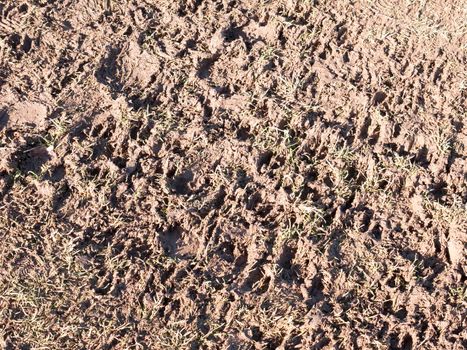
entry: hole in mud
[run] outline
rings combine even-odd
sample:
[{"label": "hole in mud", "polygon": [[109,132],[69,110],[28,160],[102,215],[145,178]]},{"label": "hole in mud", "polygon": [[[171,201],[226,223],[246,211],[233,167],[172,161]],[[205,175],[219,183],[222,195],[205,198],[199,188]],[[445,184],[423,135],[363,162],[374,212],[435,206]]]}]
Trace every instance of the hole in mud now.
[{"label": "hole in mud", "polygon": [[62,23],[64,31],[65,30],[69,30],[73,29],[73,27],[70,21],[66,20],[65,19]]},{"label": "hole in mud", "polygon": [[258,158],[256,163],[257,171],[260,172],[262,167],[264,166],[268,166],[270,162],[273,155],[273,152],[269,150],[268,150],[259,154]]},{"label": "hole in mud", "polygon": [[192,271],[193,270],[189,267],[185,268],[181,268],[183,269],[177,271],[173,278],[176,281],[180,281],[188,276],[190,271]]},{"label": "hole in mud", "polygon": [[365,209],[360,215],[360,232],[365,233],[363,232],[367,232],[372,218],[373,216],[373,211],[369,209]]},{"label": "hole in mud", "polygon": [[310,194],[312,194],[314,193],[312,189],[307,186],[304,186],[301,190],[299,194],[299,199],[302,200],[307,200],[309,198]]},{"label": "hole in mud", "polygon": [[21,39],[20,35],[19,35],[15,33],[15,34],[10,35],[9,40],[8,38],[8,43],[15,51],[17,47],[20,44],[21,40]]},{"label": "hole in mud", "polygon": [[180,309],[180,301],[177,299],[173,301],[170,306],[171,310],[171,312],[178,312]]},{"label": "hole in mud", "polygon": [[162,284],[166,283],[168,279],[172,276],[175,270],[175,266],[171,265],[173,266],[171,266],[165,270],[161,272],[160,277],[160,283]]},{"label": "hole in mud", "polygon": [[121,169],[124,169],[126,166],[126,159],[118,156],[113,159],[112,160],[113,163]]},{"label": "hole in mud", "polygon": [[338,26],[336,27],[337,35],[337,39],[336,37],[337,45],[340,46],[345,42],[345,37],[347,32],[347,28],[343,26]]},{"label": "hole in mud", "polygon": [[248,275],[245,280],[243,284],[244,291],[245,290],[252,291],[253,289],[257,290],[258,289],[262,279],[263,279],[263,273],[262,269],[257,266],[261,264],[258,262],[252,269],[248,271]]},{"label": "hole in mud", "polygon": [[288,37],[284,36],[284,31],[282,27],[279,28],[281,28],[278,33],[278,39],[280,43],[281,46],[284,47],[285,47],[285,46],[287,42],[287,38]]},{"label": "hole in mud", "polygon": [[323,182],[327,187],[332,189],[333,187],[334,189],[334,184],[330,176],[328,175],[326,175],[323,180]]},{"label": "hole in mud", "polygon": [[241,169],[237,171],[236,176],[237,177],[236,181],[237,185],[241,188],[245,188],[247,185],[251,180],[251,179],[243,169]]},{"label": "hole in mud", "polygon": [[196,46],[196,41],[192,39],[187,39],[185,43],[186,50],[187,49],[194,49]]},{"label": "hole in mud", "polygon": [[[111,274],[109,272],[106,277],[101,281],[100,282],[96,280],[96,282],[92,283],[94,286],[94,290],[96,294],[101,295],[105,295],[109,293],[111,286],[112,288],[112,283],[113,279]],[[101,272],[105,274],[105,271]],[[101,273],[100,271],[99,276]]]},{"label": "hole in mud", "polygon": [[198,67],[198,72],[197,74],[200,79],[205,79],[209,77],[211,68],[218,59],[221,56],[218,54],[216,55],[211,56],[213,57],[206,58],[201,60]]},{"label": "hole in mud", "polygon": [[25,157],[19,160],[18,167],[21,171],[25,173],[29,173],[40,174],[43,165],[47,164],[51,159],[51,157],[47,150],[44,146],[37,146],[28,150]]},{"label": "hole in mud", "polygon": [[[158,313],[159,317],[164,318],[164,317],[166,313],[166,309],[169,303],[170,303],[170,299],[168,297],[164,296],[162,299],[161,306],[158,311]],[[162,282],[163,283],[166,281]]]},{"label": "hole in mud", "polygon": [[362,139],[366,139],[368,136],[368,130],[371,124],[371,119],[368,115],[366,118],[365,116],[364,122],[362,126],[359,134],[359,138]]},{"label": "hole in mud", "polygon": [[130,137],[132,140],[136,140],[138,137],[138,132],[141,128],[141,126],[139,125],[137,126],[135,126],[131,128],[129,133]]},{"label": "hole in mud", "polygon": [[268,290],[269,284],[271,280],[271,277],[267,276],[261,280],[260,284],[257,288],[255,292],[258,295],[264,294]]},{"label": "hole in mud", "polygon": [[392,312],[392,305],[393,305],[391,300],[387,300],[383,303],[382,308],[382,313],[385,315],[387,315]]},{"label": "hole in mud", "polygon": [[394,126],[393,134],[393,138],[397,138],[400,135],[401,131],[401,127],[400,123],[396,123]]},{"label": "hole in mud", "polygon": [[[72,192],[67,183],[66,183],[58,189],[56,192],[53,198],[52,204],[53,212],[57,212],[64,206],[66,202],[69,198],[71,196]],[[53,182],[57,182],[52,179],[51,180]]]},{"label": "hole in mud", "polygon": [[226,261],[232,264],[235,260],[235,254],[234,256],[235,247],[233,243],[229,242],[224,242],[219,246],[218,250],[220,257]]},{"label": "hole in mud", "polygon": [[127,253],[127,257],[132,260],[136,258],[143,260],[143,261],[150,256],[150,249],[148,246],[144,245],[140,246],[139,244],[128,249]]},{"label": "hole in mud", "polygon": [[194,301],[198,298],[197,297],[198,294],[195,288],[195,287],[191,286],[193,287],[189,287],[187,293],[188,298]]},{"label": "hole in mud", "polygon": [[394,152],[397,152],[398,148],[398,145],[395,143],[385,143],[384,146],[385,148],[390,150]]},{"label": "hole in mud", "polygon": [[132,26],[128,26],[128,27],[124,33],[123,34],[123,35],[128,36],[129,36],[133,33],[133,29]]},{"label": "hole in mud", "polygon": [[435,253],[438,254],[441,252],[441,244],[439,238],[435,238],[433,242],[435,249]]},{"label": "hole in mud", "polygon": [[87,310],[92,304],[90,300],[86,300],[80,303],[80,310],[83,311]]},{"label": "hole in mud", "polygon": [[321,308],[321,311],[325,314],[330,314],[334,309],[333,305],[327,302],[324,302]]},{"label": "hole in mud", "polygon": [[60,88],[59,92],[60,92],[71,82],[75,79],[75,75],[73,74],[71,74],[66,76],[61,80],[60,85],[61,90]]},{"label": "hole in mud", "polygon": [[420,148],[414,160],[417,164],[423,167],[427,167],[430,163],[428,160],[428,148],[425,146],[424,146]]},{"label": "hole in mud", "polygon": [[[276,67],[276,63],[275,65],[274,61],[271,60],[263,67],[264,71],[273,71]],[[269,95],[268,97],[270,97]]]},{"label": "hole in mud", "polygon": [[448,192],[447,189],[448,184],[446,182],[442,181],[439,182],[434,184],[430,190],[431,194],[433,195],[434,199],[439,201],[440,200],[445,196],[446,196]]},{"label": "hole in mud", "polygon": [[231,27],[223,31],[223,33],[222,33],[224,38],[227,43],[231,42],[237,39],[242,38],[246,39],[246,35],[245,34],[240,27],[231,26]]},{"label": "hole in mud", "polygon": [[[295,349],[300,345],[303,340],[303,336],[300,334],[295,334],[291,336],[285,345],[285,349]],[[293,331],[293,333],[297,333],[299,331]],[[277,346],[273,348],[275,349],[279,348]],[[279,343],[278,345],[280,345]]]},{"label": "hole in mud", "polygon": [[389,334],[389,350],[400,350],[398,346],[399,338],[397,334],[393,333]]},{"label": "hole in mud", "polygon": [[99,125],[96,125],[92,127],[91,132],[92,133],[90,133],[92,137],[96,137],[99,136],[99,135],[103,129],[103,127],[100,123]]},{"label": "hole in mud", "polygon": [[382,230],[379,224],[376,224],[374,228],[371,230],[370,235],[376,240],[381,240],[382,236]]},{"label": "hole in mud", "polygon": [[235,269],[238,271],[244,268],[247,262],[247,254],[242,254],[238,256],[237,256],[234,263],[235,265]]},{"label": "hole in mud", "polygon": [[259,327],[255,326],[251,326],[253,327],[248,328],[245,332],[248,337],[254,341],[260,341],[262,337],[262,333]]},{"label": "hole in mud", "polygon": [[277,263],[282,269],[286,270],[290,270],[292,266],[292,261],[294,258],[296,253],[296,249],[292,249],[294,248],[285,245],[282,251]]},{"label": "hole in mud", "polygon": [[324,286],[322,282],[322,279],[320,275],[315,275],[311,281],[311,285],[309,289],[309,294],[310,298],[307,302],[307,307],[310,308],[312,307],[321,301],[323,301],[325,296],[323,292]]},{"label": "hole in mud", "polygon": [[313,182],[317,180],[319,175],[316,169],[309,169],[306,173],[305,177],[307,182]]},{"label": "hole in mud", "polygon": [[213,109],[208,104],[204,104],[203,109],[203,117],[204,121],[208,121],[212,117],[213,113]]},{"label": "hole in mud", "polygon": [[391,277],[387,280],[386,285],[392,288],[396,288],[397,287],[396,280],[396,276],[393,276]]},{"label": "hole in mud", "polygon": [[400,347],[400,350],[411,350],[413,347],[413,341],[412,337],[408,334],[406,334],[402,340]]},{"label": "hole in mud", "polygon": [[248,128],[238,128],[236,132],[236,138],[240,141],[247,141],[251,136],[250,132],[249,134],[250,129]]},{"label": "hole in mud", "polygon": [[20,8],[18,8],[20,13],[24,13],[28,11],[28,6],[27,4],[23,4],[18,7]]},{"label": "hole in mud", "polygon": [[387,94],[382,91],[379,91],[375,93],[373,97],[372,104],[375,106],[380,104],[386,99],[387,95]]},{"label": "hole in mud", "polygon": [[368,144],[372,146],[376,145],[379,139],[380,127],[378,126],[374,131],[372,135],[369,139],[368,142]]},{"label": "hole in mud", "polygon": [[400,310],[395,313],[395,316],[401,320],[404,320],[407,316],[408,313],[406,309],[405,308],[401,308]]},{"label": "hole in mud", "polygon": [[393,83],[392,85],[391,81],[387,80],[383,82],[383,85],[389,89],[392,89],[393,87]]},{"label": "hole in mud", "polygon": [[182,232],[183,234],[182,228],[176,226],[169,229],[160,235],[159,238],[162,246],[167,254],[171,256],[174,256],[177,251],[178,246],[178,242],[182,237]]},{"label": "hole in mud", "polygon": [[377,338],[379,339],[383,339],[387,332],[389,328],[388,322],[384,322],[382,327],[380,329],[377,334]]},{"label": "hole in mud", "polygon": [[255,192],[248,197],[247,201],[246,206],[245,206],[247,210],[254,210],[259,203],[261,203],[262,199],[261,195],[259,192]]},{"label": "hole in mud", "polygon": [[23,41],[22,50],[26,53],[27,53],[31,50],[32,44],[32,39],[27,35],[26,34]]},{"label": "hole in mud", "polygon": [[192,181],[194,177],[194,173],[190,170],[186,170],[181,174],[177,176],[176,176],[169,182],[172,189],[176,194],[181,195],[185,195],[190,193],[190,189],[189,185],[191,181]]},{"label": "hole in mud", "polygon": [[264,205],[259,208],[256,213],[262,218],[264,218],[272,211],[273,207],[273,205],[269,205]]},{"label": "hole in mud", "polygon": [[349,63],[350,61],[349,57],[347,52],[345,52],[342,57],[344,63]]},{"label": "hole in mud", "polygon": [[51,169],[50,173],[44,177],[45,179],[55,183],[58,182],[60,182],[65,176],[66,171],[64,166],[62,165],[60,165],[56,167],[52,169]]},{"label": "hole in mud", "polygon": [[9,119],[9,115],[7,109],[4,109],[0,110],[0,130],[1,130],[7,126]]},{"label": "hole in mud", "polygon": [[359,172],[356,167],[351,165],[351,166],[348,167],[347,172],[347,180],[357,180],[359,176]]}]

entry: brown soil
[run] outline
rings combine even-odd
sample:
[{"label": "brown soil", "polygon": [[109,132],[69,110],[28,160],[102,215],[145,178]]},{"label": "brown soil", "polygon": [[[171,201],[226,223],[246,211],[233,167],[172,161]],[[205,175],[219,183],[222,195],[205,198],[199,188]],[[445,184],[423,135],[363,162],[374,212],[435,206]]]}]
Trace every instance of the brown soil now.
[{"label": "brown soil", "polygon": [[467,6],[465,1],[315,0],[0,0],[0,348],[16,349],[467,349],[466,233],[467,229]]}]

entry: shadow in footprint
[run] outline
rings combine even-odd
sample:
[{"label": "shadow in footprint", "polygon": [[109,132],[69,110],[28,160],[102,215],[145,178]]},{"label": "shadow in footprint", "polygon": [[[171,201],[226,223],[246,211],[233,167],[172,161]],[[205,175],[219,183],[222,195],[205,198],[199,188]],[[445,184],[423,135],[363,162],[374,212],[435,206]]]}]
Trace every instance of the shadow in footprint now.
[{"label": "shadow in footprint", "polygon": [[193,180],[194,176],[193,172],[191,170],[187,170],[182,173],[181,174],[176,176],[172,179],[169,182],[171,189],[177,194],[181,195],[185,195],[190,193],[189,183]]},{"label": "shadow in footprint", "polygon": [[0,131],[7,126],[9,118],[9,117],[8,113],[6,109],[2,109],[1,111],[0,109]]}]

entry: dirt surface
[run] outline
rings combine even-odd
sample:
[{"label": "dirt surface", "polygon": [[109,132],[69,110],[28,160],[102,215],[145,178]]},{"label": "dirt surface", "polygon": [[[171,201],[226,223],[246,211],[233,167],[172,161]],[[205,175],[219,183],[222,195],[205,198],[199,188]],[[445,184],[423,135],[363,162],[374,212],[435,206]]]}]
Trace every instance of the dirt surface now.
[{"label": "dirt surface", "polygon": [[121,0],[0,0],[0,348],[10,349],[467,349],[466,233],[467,229],[467,2],[460,0],[358,0],[352,1],[268,0]]}]

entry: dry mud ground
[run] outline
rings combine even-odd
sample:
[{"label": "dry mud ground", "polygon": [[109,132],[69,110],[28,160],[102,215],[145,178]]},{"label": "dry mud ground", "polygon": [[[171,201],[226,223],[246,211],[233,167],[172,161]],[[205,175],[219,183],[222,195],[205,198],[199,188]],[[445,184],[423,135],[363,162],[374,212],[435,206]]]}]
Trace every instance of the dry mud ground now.
[{"label": "dry mud ground", "polygon": [[417,1],[173,0],[118,1],[112,0],[5,0],[0,2],[0,348],[9,349],[466,349],[467,148],[466,103],[467,87],[467,3],[463,1]]}]

